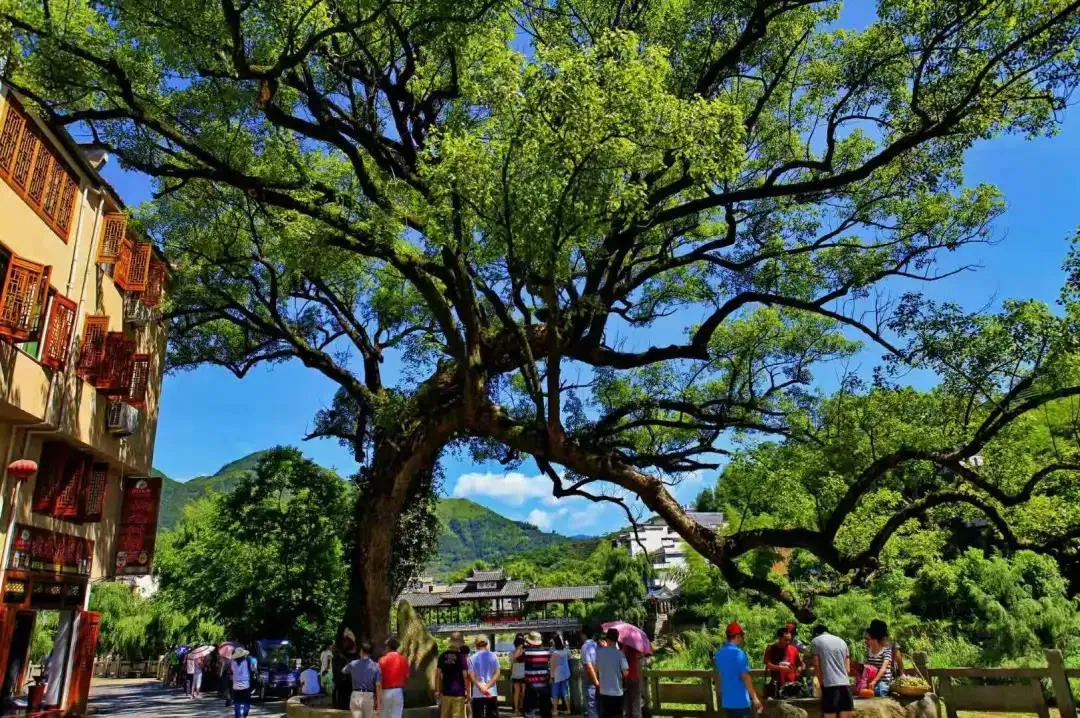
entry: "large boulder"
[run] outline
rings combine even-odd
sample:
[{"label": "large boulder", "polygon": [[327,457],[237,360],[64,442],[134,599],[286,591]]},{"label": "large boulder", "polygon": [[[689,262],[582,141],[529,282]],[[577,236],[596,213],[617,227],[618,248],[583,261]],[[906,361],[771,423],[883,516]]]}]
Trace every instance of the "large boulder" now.
[{"label": "large boulder", "polygon": [[897,701],[887,698],[873,698],[875,699],[860,700],[855,702],[854,718],[908,718],[905,708]]},{"label": "large boulder", "polygon": [[938,718],[939,714],[938,701],[936,696],[928,693],[918,700],[910,703],[905,706],[905,710],[907,718]]},{"label": "large boulder", "polygon": [[765,703],[764,710],[762,714],[763,718],[808,718],[807,711],[789,702],[780,700],[770,700]]},{"label": "large boulder", "polygon": [[435,639],[429,633],[424,622],[407,602],[402,599],[397,606],[397,626],[401,652],[410,662],[410,675],[405,688],[405,705],[410,707],[427,706],[432,704],[435,687],[434,683],[438,650]]}]

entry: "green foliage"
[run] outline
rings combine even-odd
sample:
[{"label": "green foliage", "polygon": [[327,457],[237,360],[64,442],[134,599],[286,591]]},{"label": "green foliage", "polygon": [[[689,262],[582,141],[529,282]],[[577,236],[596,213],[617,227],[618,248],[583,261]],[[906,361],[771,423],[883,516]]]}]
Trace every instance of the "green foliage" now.
[{"label": "green foliage", "polygon": [[1052,559],[1029,552],[1020,552],[1008,560],[999,556],[988,557],[972,548],[953,562],[936,561],[925,564],[918,570],[911,598],[911,609],[926,620],[956,628],[967,627],[962,633],[968,640],[981,646],[981,660],[994,663],[1036,654],[1042,648],[1056,648],[1075,653],[1080,652],[1080,623],[1077,602],[1067,596],[1065,583]]},{"label": "green foliage", "polygon": [[220,621],[228,637],[248,641],[259,638],[289,638],[304,650],[312,650],[334,633],[343,606],[346,571],[343,552],[343,540],[348,534],[350,507],[349,486],[334,473],[319,467],[294,449],[277,448],[261,456],[252,474],[245,476],[229,495],[211,495],[188,505],[176,530],[161,537],[157,561],[162,599],[182,610],[199,611],[192,617]]},{"label": "green foliage", "polygon": [[651,574],[651,566],[648,556],[642,553],[633,558],[627,550],[619,548],[607,551],[601,576],[605,588],[599,597],[596,612],[599,617],[609,620],[623,620],[634,625],[643,626],[647,615],[645,600]]}]

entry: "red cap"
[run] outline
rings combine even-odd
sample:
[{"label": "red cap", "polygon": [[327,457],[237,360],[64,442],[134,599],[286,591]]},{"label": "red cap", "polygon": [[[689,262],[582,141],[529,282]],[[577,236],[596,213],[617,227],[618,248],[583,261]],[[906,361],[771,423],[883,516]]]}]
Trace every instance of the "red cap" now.
[{"label": "red cap", "polygon": [[743,634],[743,630],[741,626],[736,622],[732,622],[727,625],[726,630],[726,634],[728,637],[732,637]]}]

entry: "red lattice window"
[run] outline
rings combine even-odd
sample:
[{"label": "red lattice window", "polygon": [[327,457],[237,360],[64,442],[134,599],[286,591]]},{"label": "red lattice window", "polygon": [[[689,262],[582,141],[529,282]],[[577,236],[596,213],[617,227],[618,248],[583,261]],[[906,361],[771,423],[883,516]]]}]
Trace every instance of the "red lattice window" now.
[{"label": "red lattice window", "polygon": [[82,521],[90,523],[99,521],[102,519],[107,489],[108,473],[108,464],[96,463],[91,466],[88,479],[85,483],[85,488],[83,496]]},{"label": "red lattice window", "polygon": [[3,129],[0,133],[0,171],[7,173],[11,171],[11,166],[15,156],[18,144],[26,125],[26,119],[16,106],[8,101]]},{"label": "red lattice window", "polygon": [[79,375],[88,380],[92,379],[101,371],[105,363],[106,339],[108,333],[109,317],[102,315],[86,316],[77,368]]},{"label": "red lattice window", "polygon": [[64,296],[56,295],[53,299],[40,360],[43,365],[58,369],[62,368],[67,359],[76,317],[77,304]]},{"label": "red lattice window", "polygon": [[148,279],[146,289],[142,296],[142,301],[145,306],[152,308],[159,306],[161,304],[166,276],[166,267],[165,263],[152,256],[149,268]]},{"label": "red lattice window", "polygon": [[105,350],[105,358],[101,368],[93,380],[94,387],[107,394],[119,398],[126,398],[130,390],[133,365],[132,360],[135,354],[136,344],[135,340],[127,338],[123,332],[110,332],[106,335]]},{"label": "red lattice window", "polygon": [[61,442],[48,442],[43,445],[39,469],[36,480],[32,508],[34,512],[69,520],[78,520],[84,512],[87,489],[92,463],[91,457],[76,450]]},{"label": "red lattice window", "polygon": [[14,98],[9,95],[3,128],[0,132],[0,173],[26,202],[62,239],[67,240],[79,186],[77,178],[62,159],[62,154],[33,124]]},{"label": "red lattice window", "polygon": [[32,507],[33,512],[48,515],[52,514],[56,497],[60,490],[62,471],[67,455],[67,445],[55,442],[48,442],[43,445],[38,470],[36,475]]},{"label": "red lattice window", "polygon": [[150,354],[134,354],[131,359],[130,389],[125,401],[129,404],[140,407],[145,405],[150,373]]},{"label": "red lattice window", "polygon": [[119,263],[114,278],[118,286],[127,291],[142,292],[147,288],[150,262],[153,254],[151,244],[144,242],[132,242],[126,239],[121,246]]},{"label": "red lattice window", "polygon": [[55,503],[53,513],[54,517],[70,520],[78,519],[80,515],[80,504],[90,467],[90,463],[86,455],[70,449],[68,456],[65,462]]},{"label": "red lattice window", "polygon": [[99,263],[114,264],[118,262],[125,239],[127,217],[122,213],[110,213],[105,215],[102,227],[97,260]]},{"label": "red lattice window", "polygon": [[78,192],[79,184],[72,175],[65,173],[64,185],[55,219],[64,236],[69,232],[74,211],[75,203]]},{"label": "red lattice window", "polygon": [[51,167],[51,156],[46,147],[42,145],[38,151],[33,166],[33,170],[27,192],[27,196],[34,204],[41,204],[44,192]]},{"label": "red lattice window", "polygon": [[21,189],[25,189],[30,173],[31,166],[40,143],[35,133],[27,126],[24,130],[16,156],[11,176],[12,181]]},{"label": "red lattice window", "polygon": [[47,287],[47,267],[13,256],[9,261],[0,298],[0,336],[5,336],[22,342],[29,338],[33,328],[35,312],[44,296],[43,289]]},{"label": "red lattice window", "polygon": [[61,197],[66,183],[69,178],[63,167],[58,161],[54,160],[50,166],[50,171],[46,183],[46,191],[42,208],[46,215],[55,222],[58,218]]}]

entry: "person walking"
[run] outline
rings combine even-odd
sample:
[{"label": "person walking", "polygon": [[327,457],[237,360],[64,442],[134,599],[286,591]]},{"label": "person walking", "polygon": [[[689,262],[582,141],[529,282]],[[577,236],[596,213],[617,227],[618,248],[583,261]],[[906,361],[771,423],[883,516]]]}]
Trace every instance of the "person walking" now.
[{"label": "person walking", "polygon": [[201,688],[203,679],[204,665],[204,658],[200,656],[195,659],[192,680],[192,698],[201,698]]},{"label": "person walking", "polygon": [[543,644],[543,636],[534,630],[525,637],[525,644],[517,660],[524,665],[524,683],[523,714],[532,718],[538,715],[542,718],[550,718],[552,705],[551,672],[551,653]]},{"label": "person walking", "polygon": [[[569,702],[569,690],[571,674],[569,659],[569,652],[561,636],[556,635],[553,640],[553,649],[551,653],[550,667],[551,677],[552,714],[557,715],[562,712],[566,715],[570,715]],[[561,712],[558,705],[561,700],[566,710]]]},{"label": "person walking", "polygon": [[372,650],[372,644],[367,641],[362,641],[359,647],[359,657],[352,660],[342,669],[342,674],[348,674],[351,680],[351,691],[349,708],[352,718],[374,718],[379,713],[381,705],[381,675],[379,665],[371,658]]},{"label": "person walking", "polygon": [[583,670],[585,687],[584,692],[584,718],[598,718],[597,709],[597,695],[600,684],[596,668],[597,644],[587,629],[582,629],[581,634],[582,643],[581,650],[581,662]]},{"label": "person walking", "polygon": [[184,658],[183,662],[184,670],[184,690],[186,695],[190,698],[194,698],[194,680],[196,668],[196,659],[191,655],[192,651],[189,651]]},{"label": "person walking", "polygon": [[640,669],[642,658],[642,654],[629,645],[621,644],[620,648],[626,657],[629,668],[624,687],[624,710],[627,718],[641,718],[641,678]]},{"label": "person walking", "polygon": [[792,636],[788,628],[784,627],[778,630],[776,634],[776,642],[767,647],[764,654],[764,663],[769,676],[766,692],[767,696],[773,698],[779,698],[784,687],[797,681],[802,669],[802,661],[799,651],[792,641]]},{"label": "person walking", "polygon": [[394,635],[387,639],[385,645],[387,650],[378,662],[379,667],[382,677],[382,696],[383,718],[401,718],[404,707],[404,690],[410,671],[409,662],[399,651],[400,643]]},{"label": "person walking", "polygon": [[501,669],[498,658],[489,649],[488,639],[480,635],[475,641],[475,652],[468,661],[469,669],[469,679],[472,686],[472,708],[473,718],[498,718],[499,713],[497,684]]},{"label": "person walking", "polygon": [[237,646],[232,651],[230,658],[232,677],[234,718],[247,718],[251,708],[252,680],[254,675],[257,675],[257,662],[243,646]]},{"label": "person walking", "polygon": [[629,664],[618,644],[618,631],[610,628],[605,637],[604,643],[596,652],[596,671],[598,678],[598,718],[623,718],[625,683],[629,673]]},{"label": "person walking", "polygon": [[818,624],[813,630],[813,639],[810,646],[814,657],[814,670],[821,689],[821,709],[823,718],[852,718],[854,706],[849,679],[851,665],[849,648],[844,640],[830,633],[825,625]]},{"label": "person walking", "polygon": [[439,706],[440,718],[466,718],[469,675],[468,659],[462,651],[464,639],[460,632],[455,632],[450,635],[449,648],[440,654],[437,660],[435,679],[436,700]]},{"label": "person walking", "polygon": [[219,666],[219,683],[225,702],[225,707],[227,708],[233,705],[232,654],[231,649],[229,655],[222,660]]},{"label": "person walking", "polygon": [[743,647],[745,639],[743,630],[739,624],[734,622],[727,625],[725,633],[727,641],[716,653],[714,657],[715,668],[718,674],[721,691],[721,706],[729,718],[749,718],[754,713],[762,713],[762,705],[755,689],[751,676],[748,658]]},{"label": "person walking", "polygon": [[521,715],[523,711],[523,704],[525,684],[525,665],[519,659],[525,647],[525,635],[519,632],[514,639],[514,649],[510,656],[511,666],[512,702],[512,710],[515,715]]}]

